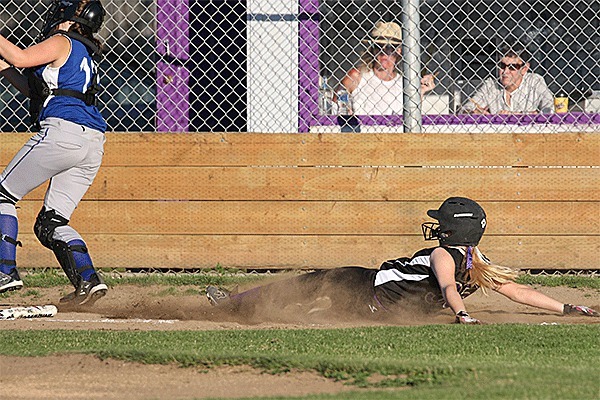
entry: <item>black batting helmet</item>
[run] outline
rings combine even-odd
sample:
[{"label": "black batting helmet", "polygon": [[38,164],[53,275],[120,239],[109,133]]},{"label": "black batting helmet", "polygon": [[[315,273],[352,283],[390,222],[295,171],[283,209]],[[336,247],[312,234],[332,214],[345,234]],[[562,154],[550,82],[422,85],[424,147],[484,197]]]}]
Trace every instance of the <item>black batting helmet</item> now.
[{"label": "black batting helmet", "polygon": [[487,223],[485,211],[478,203],[470,199],[462,197],[452,197],[445,200],[438,210],[429,210],[427,214],[438,221],[438,223],[429,222],[422,224],[422,229],[425,240],[439,240],[440,245],[458,246],[462,245],[467,246],[477,246],[484,233]]},{"label": "black batting helmet", "polygon": [[41,38],[47,37],[54,28],[63,22],[70,21],[77,22],[86,30],[93,34],[99,31],[104,20],[106,13],[100,1],[98,0],[90,0],[84,7],[78,15],[77,10],[82,0],[54,0],[47,12],[44,19],[44,25],[40,34]]}]

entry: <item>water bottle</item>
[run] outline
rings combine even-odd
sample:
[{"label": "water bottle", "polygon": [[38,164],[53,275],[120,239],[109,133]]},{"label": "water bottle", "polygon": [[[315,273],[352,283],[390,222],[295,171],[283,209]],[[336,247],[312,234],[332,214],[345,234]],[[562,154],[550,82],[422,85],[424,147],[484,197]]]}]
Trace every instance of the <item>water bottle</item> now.
[{"label": "water bottle", "polygon": [[337,96],[338,112],[339,115],[348,115],[352,114],[352,106],[351,97],[347,90],[342,85],[337,92]]},{"label": "water bottle", "polygon": [[455,84],[453,86],[453,94],[452,92],[453,100],[453,112],[454,114],[458,114],[463,111],[462,110],[462,91],[464,88],[464,81],[462,80],[457,80]]},{"label": "water bottle", "polygon": [[333,89],[328,85],[328,77],[323,75],[322,79],[322,83],[319,89],[319,115],[328,115],[332,114],[333,93]]}]

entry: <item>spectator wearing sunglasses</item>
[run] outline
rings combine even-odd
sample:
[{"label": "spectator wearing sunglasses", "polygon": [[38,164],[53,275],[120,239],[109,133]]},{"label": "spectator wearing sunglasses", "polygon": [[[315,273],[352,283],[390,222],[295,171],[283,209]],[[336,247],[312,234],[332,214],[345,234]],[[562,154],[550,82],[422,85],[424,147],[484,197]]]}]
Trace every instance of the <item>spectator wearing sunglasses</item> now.
[{"label": "spectator wearing sunglasses", "polygon": [[553,96],[542,76],[530,71],[530,65],[525,48],[518,43],[511,46],[506,46],[501,49],[499,61],[497,68],[498,76],[488,78],[469,100],[463,106],[464,111],[475,114],[526,114],[549,113],[553,112]]},{"label": "spectator wearing sunglasses", "polygon": [[[370,32],[370,37],[362,42],[368,43],[368,48],[362,55],[359,65],[347,72],[341,83],[352,96],[353,108],[353,113],[357,115],[403,115],[403,80],[401,72],[401,56],[402,33],[401,28],[397,23],[379,21]],[[433,89],[435,85],[433,75],[425,75],[421,80],[421,95]]]}]

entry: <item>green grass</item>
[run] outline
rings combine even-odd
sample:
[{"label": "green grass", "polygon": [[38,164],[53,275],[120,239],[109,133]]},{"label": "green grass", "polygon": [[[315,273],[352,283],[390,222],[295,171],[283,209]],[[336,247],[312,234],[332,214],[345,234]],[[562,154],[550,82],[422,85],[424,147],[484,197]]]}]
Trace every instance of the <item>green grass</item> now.
[{"label": "green grass", "polygon": [[537,285],[553,287],[564,286],[575,288],[585,288],[600,289],[600,278],[590,276],[560,275],[545,276],[543,275],[533,275],[523,274],[517,280],[517,282],[529,285]]},{"label": "green grass", "polygon": [[[447,398],[592,399],[597,398],[599,391],[600,362],[599,325],[566,325],[552,326],[506,325],[476,326],[447,325],[411,327],[377,327],[329,330],[322,329],[308,330],[161,331],[138,332],[118,331],[0,331],[0,355],[41,356],[52,354],[81,353],[151,364],[175,364],[185,367],[209,368],[218,365],[249,365],[270,373],[282,373],[292,370],[313,370],[327,377],[342,380],[357,387],[392,388],[396,390],[379,392],[377,398]],[[385,379],[372,383],[367,379],[373,374],[384,375]],[[325,396],[311,396],[310,398],[338,398]]]},{"label": "green grass", "polygon": [[[265,278],[264,274],[245,273],[235,270],[227,270],[219,268],[199,273],[140,273],[130,274],[120,273],[117,271],[103,272],[105,282],[110,286],[125,284],[142,286],[161,285],[184,286],[231,285],[254,282]],[[21,270],[22,278],[25,286],[29,288],[45,288],[70,285],[68,280],[60,268],[46,268],[39,270]]]},{"label": "green grass", "polygon": [[[207,369],[220,365],[249,365],[268,373],[283,373],[294,370],[309,370],[356,387],[357,391],[338,395],[310,395],[302,399],[486,399],[600,399],[600,324],[580,325],[545,325],[499,324],[479,326],[446,325],[405,327],[371,327],[347,329],[176,331],[139,331],[0,330],[0,355],[29,356],[76,353],[150,364],[174,364],[184,367],[198,367]],[[208,284],[227,285],[241,284],[262,279],[264,275],[234,273],[227,271],[214,270],[206,273],[190,274],[107,274],[108,285],[165,285],[160,295],[172,295],[176,287],[196,291],[195,287]],[[600,278],[581,276],[537,276],[523,275],[518,282],[537,285],[600,289]],[[37,296],[37,288],[69,285],[61,271],[50,269],[24,274],[29,296]],[[368,392],[357,390],[368,387]]]}]

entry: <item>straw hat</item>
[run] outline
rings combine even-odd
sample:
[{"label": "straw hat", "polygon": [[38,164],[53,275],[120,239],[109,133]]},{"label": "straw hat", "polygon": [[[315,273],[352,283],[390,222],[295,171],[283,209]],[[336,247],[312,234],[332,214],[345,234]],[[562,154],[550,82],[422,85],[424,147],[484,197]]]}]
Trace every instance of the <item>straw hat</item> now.
[{"label": "straw hat", "polygon": [[371,38],[363,40],[363,42],[373,43],[388,44],[398,45],[402,43],[402,31],[401,27],[397,23],[391,22],[384,22],[380,21],[375,24],[373,29],[370,34]]}]

